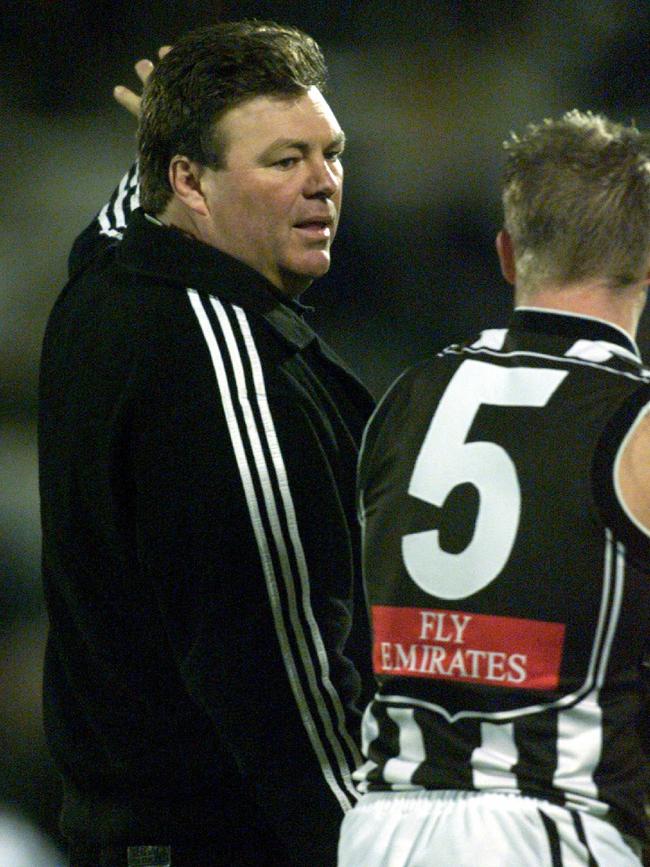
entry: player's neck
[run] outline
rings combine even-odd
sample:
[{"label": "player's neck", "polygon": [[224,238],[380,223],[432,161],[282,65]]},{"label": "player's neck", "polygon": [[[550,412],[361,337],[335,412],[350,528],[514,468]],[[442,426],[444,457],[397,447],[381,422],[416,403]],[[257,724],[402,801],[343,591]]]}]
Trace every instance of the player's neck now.
[{"label": "player's neck", "polygon": [[598,318],[617,326],[635,339],[639,320],[645,304],[647,295],[647,284],[644,282],[625,289],[613,290],[601,283],[594,282],[561,287],[545,287],[532,292],[516,292],[516,307],[526,306],[558,311]]}]

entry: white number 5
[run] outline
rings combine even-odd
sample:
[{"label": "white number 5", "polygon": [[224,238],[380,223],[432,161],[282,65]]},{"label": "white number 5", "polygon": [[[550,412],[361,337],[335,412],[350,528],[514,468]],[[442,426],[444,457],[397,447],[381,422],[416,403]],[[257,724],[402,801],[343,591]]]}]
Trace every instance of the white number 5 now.
[{"label": "white number 5", "polygon": [[408,491],[410,495],[439,507],[456,486],[467,482],[476,486],[479,494],[479,506],[472,540],[462,552],[455,554],[441,550],[436,529],[405,535],[402,540],[402,552],[405,565],[413,581],[426,592],[443,599],[461,599],[476,593],[494,580],[506,564],[513,547],[519,523],[521,497],[519,483],[514,463],[503,447],[491,442],[465,442],[480,405],[541,407],[545,405],[566,375],[566,371],[525,367],[505,368],[479,361],[467,360],[458,369],[450,381],[433,417],[416,462]]}]

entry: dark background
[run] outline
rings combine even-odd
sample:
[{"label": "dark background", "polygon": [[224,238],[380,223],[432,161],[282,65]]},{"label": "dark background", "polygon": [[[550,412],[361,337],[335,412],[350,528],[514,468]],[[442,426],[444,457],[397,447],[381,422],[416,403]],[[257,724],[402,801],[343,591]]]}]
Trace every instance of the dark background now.
[{"label": "dark background", "polygon": [[[158,0],[154,2],[26,0],[5,5],[0,40],[0,152],[2,156],[0,311],[0,738],[0,867],[55,865],[56,854],[30,855],[23,862],[8,853],[8,842],[20,817],[55,839],[58,783],[42,742],[40,714],[40,674],[45,628],[39,578],[39,534],[35,426],[38,357],[46,316],[65,277],[66,254],[74,237],[98,210],[134,156],[134,121],[110,98],[113,84],[137,85],[132,63],[192,27],[222,18],[269,18],[303,27],[319,40],[330,66],[330,101],[347,135],[345,202],[331,272],[302,298],[315,308],[310,320],[378,395],[405,366],[484,325],[505,325],[512,297],[497,268],[493,239],[500,226],[499,180],[502,142],[510,131],[576,107],[604,112],[616,120],[650,126],[647,83],[650,70],[650,3],[633,0],[567,0],[480,2],[407,2],[225,2]],[[650,354],[650,330],[646,315],[638,340],[647,358]]]}]

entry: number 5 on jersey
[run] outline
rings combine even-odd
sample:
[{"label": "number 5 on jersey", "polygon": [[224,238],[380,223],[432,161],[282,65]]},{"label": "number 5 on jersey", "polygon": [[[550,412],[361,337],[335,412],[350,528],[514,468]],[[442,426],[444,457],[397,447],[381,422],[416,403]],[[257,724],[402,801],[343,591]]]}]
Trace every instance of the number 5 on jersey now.
[{"label": "number 5 on jersey", "polygon": [[448,553],[440,547],[438,530],[434,529],[405,535],[402,540],[402,554],[407,571],[415,583],[425,592],[443,599],[461,599],[476,593],[492,582],[505,566],[513,547],[520,519],[521,493],[515,465],[505,449],[493,442],[467,442],[466,438],[481,405],[528,407],[543,407],[566,376],[566,371],[527,367],[508,368],[474,360],[464,361],[451,379],[436,409],[415,464],[408,491],[410,495],[440,508],[453,489],[463,483],[472,483],[479,492],[479,505],[472,540],[459,554]]}]

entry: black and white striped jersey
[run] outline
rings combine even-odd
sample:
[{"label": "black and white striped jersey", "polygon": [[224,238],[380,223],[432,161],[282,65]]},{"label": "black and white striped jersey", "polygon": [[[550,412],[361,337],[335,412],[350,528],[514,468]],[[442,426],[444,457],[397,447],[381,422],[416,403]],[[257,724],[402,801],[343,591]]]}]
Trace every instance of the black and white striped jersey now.
[{"label": "black and white striped jersey", "polygon": [[369,394],[303,320],[299,304],[280,301],[264,278],[243,264],[137,211],[137,178],[133,171],[72,250],[69,280],[50,316],[42,356],[39,436],[43,531],[43,568],[50,623],[45,675],[45,714],[48,743],[64,778],[63,830],[74,843],[207,843],[201,864],[334,864],[340,819],[359,796],[351,775],[358,763],[360,667],[369,668],[367,650],[352,663],[349,639],[355,595],[362,614],[354,481],[361,433],[373,407]]},{"label": "black and white striped jersey", "polygon": [[428,788],[518,792],[570,805],[613,820],[624,832],[643,834],[643,757],[638,734],[642,659],[650,644],[650,540],[619,503],[614,472],[621,444],[638,419],[650,409],[650,372],[642,367],[635,344],[620,330],[599,320],[524,308],[517,310],[509,328],[484,331],[475,341],[449,348],[434,359],[405,373],[384,398],[366,430],[360,465],[359,498],[363,529],[364,574],[373,630],[373,665],[379,689],[366,711],[363,724],[364,766],[356,775],[361,791]]}]

